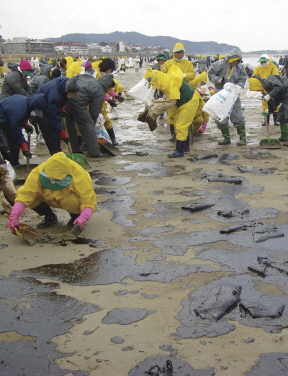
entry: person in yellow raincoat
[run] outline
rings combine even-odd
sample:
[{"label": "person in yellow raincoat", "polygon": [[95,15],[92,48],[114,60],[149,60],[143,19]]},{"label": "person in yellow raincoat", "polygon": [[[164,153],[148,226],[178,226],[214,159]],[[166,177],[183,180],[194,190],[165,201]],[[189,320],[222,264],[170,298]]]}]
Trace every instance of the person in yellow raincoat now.
[{"label": "person in yellow raincoat", "polygon": [[15,201],[9,217],[8,227],[15,233],[15,228],[19,225],[18,220],[27,206],[41,216],[45,216],[42,222],[37,225],[38,228],[45,228],[57,223],[57,217],[50,207],[61,208],[69,213],[71,218],[66,226],[71,229],[76,236],[81,232],[85,224],[91,217],[97,205],[96,194],[93,188],[90,175],[78,164],[67,157],[62,151],[53,155],[46,161],[35,168],[31,171],[24,184],[18,189]]},{"label": "person in yellow raincoat", "polygon": [[[183,43],[178,42],[174,45],[173,52],[173,58],[166,61],[163,66],[161,70],[164,74],[168,72],[172,65],[176,65],[182,72],[183,80],[186,82],[192,81],[195,76],[194,68],[192,62],[185,58],[185,49]],[[175,112],[175,108],[171,108],[168,112],[168,123],[170,126],[171,137],[170,140],[173,141],[174,137],[174,132]]]},{"label": "person in yellow raincoat", "polygon": [[81,65],[82,65],[84,61],[80,59],[79,59],[76,61],[74,61],[73,57],[69,56],[67,56],[67,57],[60,60],[60,66],[65,72],[65,76],[68,78],[74,77],[73,76],[81,73],[83,69],[82,69]]},{"label": "person in yellow raincoat", "polygon": [[176,65],[172,65],[167,74],[160,71],[149,69],[145,73],[144,77],[150,81],[153,88],[157,88],[164,93],[164,97],[153,101],[151,106],[148,109],[147,119],[150,117],[156,119],[163,111],[171,108],[175,116],[176,150],[173,153],[168,155],[169,158],[180,157],[184,156],[184,151],[188,151],[187,142],[189,130],[189,127],[192,123],[199,106],[199,96],[194,95],[194,91],[183,79],[183,73]]},{"label": "person in yellow raincoat", "polygon": [[[272,57],[266,54],[263,54],[258,61],[260,63],[255,69],[252,75],[252,77],[256,75],[261,77],[262,79],[266,79],[269,75],[273,74],[274,75],[279,75],[279,71],[277,67],[272,61]],[[262,100],[262,108],[263,114],[268,108],[268,106],[267,101]],[[273,114],[274,126],[279,126],[279,124],[276,119],[277,117],[277,112],[276,110]],[[270,113],[268,111],[268,115],[267,119],[269,125],[270,116]],[[262,122],[262,126],[266,126],[266,121]]]}]

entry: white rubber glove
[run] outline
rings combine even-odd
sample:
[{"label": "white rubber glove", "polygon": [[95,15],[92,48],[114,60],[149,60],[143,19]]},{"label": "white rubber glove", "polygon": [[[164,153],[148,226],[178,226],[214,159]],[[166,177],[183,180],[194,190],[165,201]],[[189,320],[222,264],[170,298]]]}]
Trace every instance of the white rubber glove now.
[{"label": "white rubber glove", "polygon": [[186,77],[186,74],[183,74],[183,79],[187,78]]},{"label": "white rubber glove", "polygon": [[269,94],[268,94],[264,96],[263,99],[263,100],[268,102],[271,98]]},{"label": "white rubber glove", "polygon": [[239,94],[241,93],[242,89],[243,88],[239,85],[235,85],[236,93]]}]

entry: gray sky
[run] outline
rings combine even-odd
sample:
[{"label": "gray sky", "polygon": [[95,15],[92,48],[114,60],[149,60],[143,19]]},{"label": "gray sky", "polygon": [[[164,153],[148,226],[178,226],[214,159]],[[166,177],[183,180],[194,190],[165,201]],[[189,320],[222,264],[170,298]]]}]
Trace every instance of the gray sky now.
[{"label": "gray sky", "polygon": [[4,39],[16,37],[42,38],[57,37],[71,33],[110,33],[115,31],[128,32],[134,31],[150,36],[168,36],[191,41],[214,41],[218,43],[225,43],[238,46],[244,52],[256,50],[288,49],[286,18],[288,13],[288,0],[241,0],[230,2],[226,0],[184,1],[179,2],[168,0],[163,1],[147,0],[140,1],[134,0],[112,0],[105,2],[87,0],[82,2],[78,0],[62,0],[54,2],[30,0],[2,0],[0,19],[1,33]]}]

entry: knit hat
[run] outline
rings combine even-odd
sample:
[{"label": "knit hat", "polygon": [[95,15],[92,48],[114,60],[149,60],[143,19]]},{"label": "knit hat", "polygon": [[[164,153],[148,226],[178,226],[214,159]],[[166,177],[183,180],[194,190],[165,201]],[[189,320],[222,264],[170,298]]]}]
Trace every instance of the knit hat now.
[{"label": "knit hat", "polygon": [[19,64],[19,66],[21,70],[21,71],[26,70],[31,70],[33,69],[30,63],[26,60],[22,60]]}]

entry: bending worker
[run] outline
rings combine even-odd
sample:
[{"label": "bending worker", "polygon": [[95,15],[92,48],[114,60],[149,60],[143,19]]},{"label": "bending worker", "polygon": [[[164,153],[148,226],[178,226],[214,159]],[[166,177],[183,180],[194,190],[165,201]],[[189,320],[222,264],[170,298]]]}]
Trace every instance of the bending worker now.
[{"label": "bending worker", "polygon": [[[282,142],[288,141],[288,80],[286,77],[277,75],[270,75],[264,79],[257,75],[253,77],[248,79],[249,85],[249,89],[252,91],[263,91],[265,95],[262,99],[267,102],[269,112],[273,112],[279,107],[277,114],[277,119],[280,123],[281,137],[280,135],[279,141]],[[288,147],[288,142],[283,145]]]},{"label": "bending worker", "polygon": [[185,149],[189,150],[189,140],[188,135],[189,131],[189,127],[192,123],[199,106],[199,96],[194,95],[194,89],[189,86],[183,79],[183,72],[176,66],[172,66],[167,74],[156,70],[148,69],[144,76],[144,77],[150,81],[153,88],[163,91],[164,97],[151,101],[152,105],[148,107],[148,111],[146,119],[151,130],[151,120],[155,122],[155,127],[157,127],[156,118],[167,109],[172,110],[175,115],[176,150],[171,154],[168,155],[169,158],[179,157],[183,157]]},{"label": "bending worker", "polygon": [[[215,62],[212,64],[208,72],[208,78],[215,86],[215,94],[224,88],[225,83],[230,82],[236,85],[241,89],[243,89],[246,82],[247,76],[244,66],[241,62],[242,56],[239,50],[235,48],[229,52],[225,58]],[[230,114],[230,120],[236,129],[241,140],[237,142],[237,146],[246,145],[245,118],[242,109],[240,98],[239,95],[233,106],[233,108]],[[217,126],[220,130],[224,138],[223,141],[218,142],[219,145],[224,145],[231,144],[230,135],[228,125],[229,115],[222,122],[216,121]]]},{"label": "bending worker", "polygon": [[26,207],[31,209],[44,218],[37,226],[39,228],[45,228],[57,223],[57,217],[50,207],[59,208],[67,211],[71,218],[67,225],[75,235],[79,235],[83,229],[85,223],[90,219],[97,204],[95,191],[93,190],[90,176],[80,165],[70,159],[62,152],[58,152],[51,156],[48,160],[32,170],[25,182],[17,191],[16,199],[9,218],[8,227],[15,233],[15,228],[19,225],[18,220]]}]

